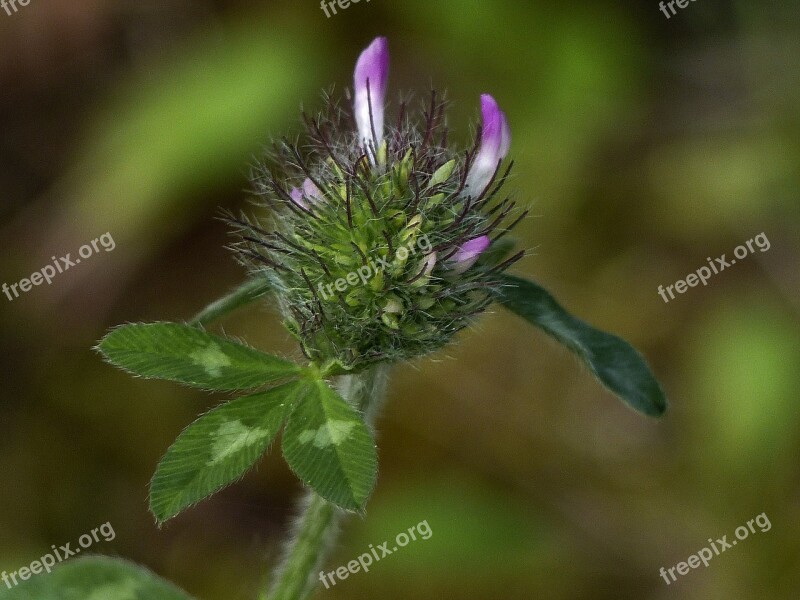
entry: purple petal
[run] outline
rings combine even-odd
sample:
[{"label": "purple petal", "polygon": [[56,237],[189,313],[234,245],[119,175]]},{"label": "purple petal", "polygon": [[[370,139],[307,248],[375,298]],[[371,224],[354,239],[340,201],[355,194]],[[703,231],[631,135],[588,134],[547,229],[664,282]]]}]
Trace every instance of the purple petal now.
[{"label": "purple petal", "polygon": [[303,197],[303,191],[296,187],[292,187],[289,194],[293,202],[297,205],[303,208],[307,208],[307,204]]},{"label": "purple petal", "polygon": [[317,186],[312,182],[310,178],[306,178],[303,183],[302,188],[293,187],[290,191],[290,197],[295,204],[303,208],[308,208],[309,202],[313,203],[322,199],[323,195]]},{"label": "purple petal", "polygon": [[[366,146],[371,142],[376,142],[379,146],[383,138],[384,120],[384,102],[388,84],[389,66],[388,40],[384,37],[378,37],[361,54],[356,65],[354,77],[354,113],[360,142]],[[370,120],[370,98],[372,118]],[[369,82],[369,95],[368,93],[367,82]]]},{"label": "purple petal", "polygon": [[481,96],[482,116],[482,123],[480,147],[469,173],[464,193],[474,196],[480,196],[489,184],[500,162],[508,153],[510,146],[511,138],[510,131],[506,117],[493,97],[485,93]]},{"label": "purple petal", "polygon": [[458,248],[454,256],[449,260],[452,270],[458,273],[462,273],[466,271],[475,264],[481,254],[490,246],[491,241],[487,234],[468,241]]},{"label": "purple petal", "polygon": [[322,198],[322,194],[318,187],[312,182],[310,178],[305,178],[303,185],[303,193],[308,199],[316,201]]}]

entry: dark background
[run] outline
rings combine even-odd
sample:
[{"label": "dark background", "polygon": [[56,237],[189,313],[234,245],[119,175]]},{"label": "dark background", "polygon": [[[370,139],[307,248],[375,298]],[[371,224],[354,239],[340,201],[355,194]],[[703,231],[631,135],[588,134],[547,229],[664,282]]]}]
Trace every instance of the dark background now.
[{"label": "dark background", "polygon": [[[349,86],[357,54],[377,35],[388,35],[392,54],[391,99],[410,90],[422,103],[432,82],[453,101],[449,124],[462,144],[478,117],[478,94],[491,91],[509,115],[516,169],[511,185],[533,213],[516,232],[531,254],[514,269],[550,288],[572,312],[628,339],[645,353],[671,398],[671,409],[661,422],[636,416],[601,388],[571,355],[516,318],[495,308],[442,353],[397,369],[380,429],[381,478],[365,519],[352,518],[329,566],[333,569],[425,519],[434,533],[319,596],[332,598],[789,599],[800,593],[800,321],[798,218],[800,12],[797,3],[697,0],[667,21],[657,3],[365,0],[326,20],[317,2],[36,0],[10,17],[0,10],[0,282],[13,283],[108,231],[117,245],[13,301],[0,295],[0,569],[13,571],[108,520],[118,536],[91,549],[141,562],[204,600],[252,600],[276,556],[301,489],[276,452],[238,484],[157,530],[147,510],[147,485],[156,463],[183,427],[222,398],[163,383],[136,380],[104,364],[90,349],[108,327],[124,322],[184,319],[244,278],[224,246],[230,239],[217,209],[246,207],[247,164],[269,137],[299,131],[299,107],[319,109],[321,88]],[[773,524],[668,587],[657,574],[764,511]],[[268,305],[250,308],[224,322],[224,329],[260,348],[292,356],[297,352]],[[656,292],[763,231],[772,244],[666,305]]]}]

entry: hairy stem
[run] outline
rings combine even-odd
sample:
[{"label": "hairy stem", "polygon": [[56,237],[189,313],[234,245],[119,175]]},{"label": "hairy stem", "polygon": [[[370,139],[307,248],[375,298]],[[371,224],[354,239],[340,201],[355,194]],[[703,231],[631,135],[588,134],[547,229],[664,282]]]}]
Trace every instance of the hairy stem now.
[{"label": "hairy stem", "polygon": [[[320,582],[319,573],[338,536],[339,526],[346,513],[309,490],[300,506],[300,516],[296,521],[280,567],[276,570],[269,592],[262,596],[262,600],[308,600]],[[335,384],[336,389],[351,405],[362,413],[368,427],[374,432],[375,423],[384,402],[388,378],[388,366],[380,365],[362,373],[338,377]]]},{"label": "hairy stem", "polygon": [[268,600],[304,600],[310,597],[318,582],[315,575],[326,557],[328,550],[334,543],[338,533],[341,511],[309,489],[301,505],[301,515],[295,523],[290,542],[286,550],[283,562],[276,572],[275,578],[268,594],[262,597]]},{"label": "hairy stem", "polygon": [[197,314],[189,323],[198,326],[206,325],[222,317],[235,310],[251,303],[266,294],[270,289],[269,284],[265,277],[257,277],[246,281],[227,295],[211,303]]}]

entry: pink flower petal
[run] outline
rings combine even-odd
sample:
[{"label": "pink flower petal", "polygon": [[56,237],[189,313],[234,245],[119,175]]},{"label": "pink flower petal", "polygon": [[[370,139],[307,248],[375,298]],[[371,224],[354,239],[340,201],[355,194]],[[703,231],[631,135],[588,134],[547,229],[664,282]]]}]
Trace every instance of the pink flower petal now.
[{"label": "pink flower petal", "polygon": [[459,274],[465,272],[475,264],[480,256],[490,245],[491,241],[489,237],[485,235],[468,241],[460,246],[452,258],[448,261],[452,270]]},{"label": "pink flower petal", "polygon": [[501,160],[505,158],[509,151],[511,140],[510,129],[505,115],[495,100],[491,95],[485,94],[481,96],[482,116],[482,123],[480,147],[469,173],[466,184],[465,193],[476,197],[483,193],[490,182]]},{"label": "pink flower petal", "polygon": [[292,201],[297,205],[303,208],[307,208],[307,204],[303,197],[303,193],[302,190],[294,186],[289,193]]},{"label": "pink flower petal", "polygon": [[[361,54],[357,62],[354,75],[354,113],[360,142],[366,146],[376,141],[379,146],[383,138],[384,124],[384,103],[388,85],[389,63],[388,40],[384,37],[378,37]],[[370,98],[372,119],[370,119]],[[367,82],[369,82],[369,95],[367,89]]]}]

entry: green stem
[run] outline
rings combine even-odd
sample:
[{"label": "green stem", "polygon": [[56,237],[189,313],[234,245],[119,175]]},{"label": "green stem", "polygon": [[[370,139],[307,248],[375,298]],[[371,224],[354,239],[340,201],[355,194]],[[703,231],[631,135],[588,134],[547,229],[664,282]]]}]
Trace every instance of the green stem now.
[{"label": "green stem", "polygon": [[[269,592],[261,600],[308,600],[320,583],[319,574],[338,535],[340,523],[346,513],[309,490],[301,503],[300,516],[295,525],[281,565],[276,571]],[[365,372],[337,377],[335,388],[355,408],[361,411],[368,427],[374,431],[374,425],[384,401],[388,378],[388,366],[379,365]]]},{"label": "green stem", "polygon": [[300,519],[296,522],[290,543],[286,548],[284,561],[275,574],[275,580],[268,594],[262,597],[268,600],[303,600],[310,597],[317,585],[317,580],[315,574],[322,564],[327,554],[327,550],[335,541],[342,515],[341,511],[309,489],[302,502]]},{"label": "green stem", "polygon": [[197,314],[194,318],[189,321],[189,324],[201,326],[209,324],[235,310],[253,302],[267,293],[270,288],[269,284],[265,277],[260,277],[248,280],[227,295],[211,303]]}]

